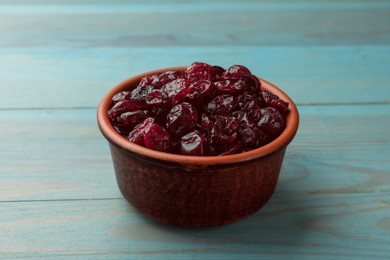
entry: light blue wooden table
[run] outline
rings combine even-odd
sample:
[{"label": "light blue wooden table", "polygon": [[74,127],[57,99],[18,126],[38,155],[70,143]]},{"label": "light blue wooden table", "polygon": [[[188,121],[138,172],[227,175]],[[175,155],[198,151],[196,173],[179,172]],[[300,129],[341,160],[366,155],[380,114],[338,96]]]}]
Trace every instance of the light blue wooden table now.
[{"label": "light blue wooden table", "polygon": [[[159,259],[341,259],[390,259],[390,1],[283,1],[279,0],[205,1],[171,1],[35,0],[0,0],[0,259],[20,258]],[[107,144],[97,128],[96,109],[104,93],[121,81],[141,72],[169,66],[188,65],[196,60],[227,67],[235,63],[246,65],[256,74],[278,85],[297,102],[301,117],[299,132],[287,151],[279,182],[273,197],[263,209],[240,222],[215,228],[180,228],[159,224],[140,214],[123,199],[117,187]]]}]

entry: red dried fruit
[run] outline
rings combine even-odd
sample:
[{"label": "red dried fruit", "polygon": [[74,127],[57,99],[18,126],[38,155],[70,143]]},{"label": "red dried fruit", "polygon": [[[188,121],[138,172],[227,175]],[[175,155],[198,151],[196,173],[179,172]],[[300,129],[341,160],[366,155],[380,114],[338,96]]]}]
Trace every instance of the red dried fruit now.
[{"label": "red dried fruit", "polygon": [[201,156],[205,154],[205,137],[198,132],[194,131],[187,134],[182,137],[181,136],[180,145],[180,154],[185,155]]},{"label": "red dried fruit", "polygon": [[191,83],[188,89],[187,98],[188,101],[193,103],[198,106],[201,105],[208,100],[214,95],[216,88],[215,90],[215,85],[209,80],[201,80]]},{"label": "red dried fruit", "polygon": [[139,110],[135,111],[127,112],[121,114],[119,118],[119,124],[125,126],[133,126],[143,121],[147,118],[148,118],[148,111],[144,110]]},{"label": "red dried fruit", "polygon": [[185,78],[190,82],[194,82],[200,80],[210,80],[212,79],[211,74],[212,76],[212,66],[209,65],[205,63],[197,62],[195,62],[188,67],[187,68],[185,72]]},{"label": "red dried fruit", "polygon": [[186,85],[186,81],[183,79],[177,79],[175,80],[170,82],[162,87],[162,89],[167,95],[170,102],[171,106],[173,106],[181,102],[185,99],[188,92],[188,89]]},{"label": "red dried fruit", "polygon": [[197,124],[198,116],[196,108],[192,104],[184,102],[173,107],[168,114],[166,120],[166,125],[168,130],[172,133],[178,136],[181,136],[189,132],[194,129]]},{"label": "red dried fruit", "polygon": [[167,71],[162,73],[161,74],[154,78],[151,84],[155,88],[160,88],[164,86],[164,85],[177,79],[185,77],[181,71]]},{"label": "red dried fruit", "polygon": [[235,100],[233,96],[225,94],[226,95],[221,95],[216,97],[212,100],[205,106],[205,110],[208,114],[219,115],[227,115],[234,110],[236,103],[235,105]]},{"label": "red dried fruit", "polygon": [[233,154],[243,152],[260,147],[272,141],[284,130],[285,118],[288,112],[288,103],[271,93],[261,89],[260,81],[246,67],[239,65],[234,65],[226,70],[218,66],[212,66],[205,63],[195,62],[184,71],[167,71],[157,75],[153,75],[142,78],[136,88],[131,91],[127,90],[120,92],[112,97],[112,106],[108,112],[109,119],[116,130],[130,141],[148,148],[160,151],[190,155],[204,156]]},{"label": "red dried fruit", "polygon": [[261,99],[263,102],[264,106],[270,106],[278,110],[283,114],[285,115],[287,114],[289,110],[288,107],[288,103],[282,100],[276,95],[273,94],[268,91],[261,91],[260,95]]},{"label": "red dried fruit", "polygon": [[252,76],[252,74],[249,69],[244,66],[240,65],[234,65],[230,67],[229,67],[222,76],[222,78],[227,79],[238,79],[242,77],[247,77],[251,78]]},{"label": "red dried fruit", "polygon": [[273,137],[277,136],[283,131],[284,127],[284,119],[281,113],[276,109],[272,107],[268,107],[261,109],[261,118],[258,124],[259,129],[265,133]]},{"label": "red dried fruit", "polygon": [[150,127],[154,122],[154,118],[147,118],[141,123],[135,126],[134,128],[129,134],[127,138],[130,141],[143,146],[144,144],[144,135],[146,130],[150,128]]},{"label": "red dried fruit", "polygon": [[144,135],[144,143],[145,147],[159,151],[164,152],[170,152],[171,148],[172,148],[171,139],[167,130],[161,126],[155,123],[149,127],[145,130]]}]

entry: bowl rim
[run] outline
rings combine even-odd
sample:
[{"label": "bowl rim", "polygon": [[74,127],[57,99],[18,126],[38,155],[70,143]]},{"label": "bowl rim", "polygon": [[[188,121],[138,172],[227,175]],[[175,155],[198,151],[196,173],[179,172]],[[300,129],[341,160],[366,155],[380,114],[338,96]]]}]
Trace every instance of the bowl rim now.
[{"label": "bowl rim", "polygon": [[269,155],[286,147],[293,139],[297,131],[299,123],[299,115],[297,107],[291,98],[283,91],[271,83],[263,79],[258,77],[261,82],[261,88],[265,89],[278,96],[283,100],[289,103],[289,112],[286,119],[285,129],[276,139],[264,146],[245,152],[237,154],[220,156],[199,156],[181,155],[157,151],[136,144],[129,141],[118,133],[112,125],[108,117],[108,111],[112,103],[112,97],[119,92],[129,88],[130,86],[134,86],[139,82],[142,77],[160,73],[171,70],[185,70],[187,66],[180,66],[176,67],[171,67],[154,70],[142,73],[123,81],[112,88],[105,94],[98,107],[97,112],[97,118],[99,129],[107,141],[129,151],[149,158],[176,163],[190,165],[216,165],[238,163],[252,160]]}]

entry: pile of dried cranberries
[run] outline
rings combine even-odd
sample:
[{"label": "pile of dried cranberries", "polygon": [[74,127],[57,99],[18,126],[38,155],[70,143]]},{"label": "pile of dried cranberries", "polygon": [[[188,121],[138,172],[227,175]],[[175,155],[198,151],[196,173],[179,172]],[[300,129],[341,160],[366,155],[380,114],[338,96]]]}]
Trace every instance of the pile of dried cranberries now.
[{"label": "pile of dried cranberries", "polygon": [[143,77],[135,89],[121,92],[112,97],[112,106],[107,113],[112,124],[119,133],[130,141],[154,150],[185,155],[206,156],[235,154],[251,150],[267,144],[279,136],[284,129],[286,116],[288,112],[288,104],[277,96],[267,91],[261,89],[259,80],[244,66],[234,65],[226,70],[218,66],[213,66],[199,62],[195,62],[184,71],[168,71],[158,75]]}]

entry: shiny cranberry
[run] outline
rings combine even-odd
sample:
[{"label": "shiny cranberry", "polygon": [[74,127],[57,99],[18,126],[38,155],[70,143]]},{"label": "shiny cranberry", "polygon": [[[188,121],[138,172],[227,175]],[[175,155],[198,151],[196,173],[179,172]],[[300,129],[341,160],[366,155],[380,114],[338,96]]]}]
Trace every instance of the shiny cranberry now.
[{"label": "shiny cranberry", "polygon": [[126,112],[121,114],[119,118],[119,124],[123,125],[124,126],[134,126],[139,123],[143,121],[147,118],[148,118],[148,111],[144,110],[135,110],[137,111]]},{"label": "shiny cranberry", "polygon": [[282,100],[276,95],[273,94],[268,91],[261,91],[260,96],[264,104],[264,106],[270,106],[278,110],[283,114],[285,115],[287,114],[289,110],[288,107],[288,103]]},{"label": "shiny cranberry", "polygon": [[150,76],[146,76],[141,79],[138,85],[139,87],[143,86],[152,85],[153,81],[157,78],[158,78],[158,75],[152,75]]},{"label": "shiny cranberry", "polygon": [[131,97],[131,92],[129,91],[123,91],[118,93],[112,97],[112,101],[115,103],[120,102],[118,101],[129,100]]},{"label": "shiny cranberry", "polygon": [[154,88],[158,88],[158,89],[162,87],[166,84],[173,81],[174,80],[185,77],[181,71],[167,71],[162,73],[161,74],[154,78],[151,84]]},{"label": "shiny cranberry", "polygon": [[240,65],[234,65],[230,67],[226,70],[226,71],[222,76],[222,78],[227,79],[238,79],[242,77],[252,77],[252,74],[249,69],[244,66]]},{"label": "shiny cranberry", "polygon": [[242,145],[240,141],[236,142],[231,145],[224,147],[220,153],[219,152],[219,156],[228,155],[234,154],[242,152]]},{"label": "shiny cranberry", "polygon": [[171,148],[172,148],[171,139],[169,134],[167,130],[161,126],[155,123],[149,127],[145,130],[144,135],[144,143],[145,147],[159,151],[166,152],[170,152]]},{"label": "shiny cranberry", "polygon": [[226,95],[221,95],[216,97],[208,103],[205,107],[205,111],[210,114],[219,115],[227,115],[234,110],[236,103],[235,105],[235,100],[233,96],[225,94]]},{"label": "shiny cranberry", "polygon": [[112,122],[116,123],[120,123],[121,121],[119,117],[124,113],[127,112],[132,111],[136,111],[143,108],[144,106],[137,101],[133,100],[124,100],[116,102],[113,107],[112,106],[108,112],[108,115],[111,121]]},{"label": "shiny cranberry", "polygon": [[205,154],[205,138],[203,135],[196,131],[187,134],[182,137],[181,136],[180,145],[180,154],[185,155],[201,156]]},{"label": "shiny cranberry", "polygon": [[261,118],[258,124],[259,129],[265,133],[273,137],[277,136],[283,131],[284,127],[284,119],[281,113],[276,109],[272,107],[268,107],[261,109]]},{"label": "shiny cranberry", "polygon": [[216,89],[215,90],[215,85],[209,80],[200,80],[191,83],[188,89],[187,98],[188,101],[193,103],[198,106],[198,105],[202,105],[205,101],[209,100],[214,94]]},{"label": "shiny cranberry", "polygon": [[183,79],[176,79],[163,86],[162,89],[167,95],[170,103],[173,106],[181,102],[185,99],[188,92],[188,89],[186,85],[186,81]]},{"label": "shiny cranberry", "polygon": [[213,80],[219,81],[217,80],[222,80],[222,75],[223,75],[225,71],[222,67],[218,66],[212,66],[211,71]]},{"label": "shiny cranberry", "polygon": [[210,137],[213,143],[217,144],[221,144],[224,145],[232,143],[237,138],[238,134],[237,132],[240,126],[240,122],[237,118],[233,117],[221,116],[215,116],[215,121],[212,128],[210,133]]},{"label": "shiny cranberry", "polygon": [[173,107],[168,114],[166,120],[166,125],[168,130],[172,133],[176,135],[181,136],[190,131],[194,129],[197,124],[198,116],[196,108],[192,104],[184,102]]},{"label": "shiny cranberry", "polygon": [[163,106],[168,102],[168,98],[167,94],[163,91],[159,89],[152,89],[148,94],[145,100],[147,105],[154,106],[160,107],[158,106]]},{"label": "shiny cranberry", "polygon": [[185,74],[186,80],[190,81],[188,82],[193,82],[201,80],[212,80],[213,74],[213,67],[208,64],[200,62],[195,62],[192,64],[186,69]]},{"label": "shiny cranberry", "polygon": [[129,134],[127,138],[130,141],[143,146],[144,144],[144,135],[147,129],[151,128],[150,127],[154,122],[154,118],[147,118],[141,123],[135,126],[134,128]]}]

